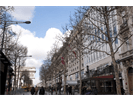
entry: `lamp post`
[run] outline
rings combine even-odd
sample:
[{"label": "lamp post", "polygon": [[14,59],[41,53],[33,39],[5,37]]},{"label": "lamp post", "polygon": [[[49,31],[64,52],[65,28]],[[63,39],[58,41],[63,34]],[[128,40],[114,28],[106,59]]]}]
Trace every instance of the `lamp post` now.
[{"label": "lamp post", "polygon": [[23,22],[19,21],[4,21],[4,27],[3,32],[3,36],[1,44],[1,52],[3,50],[4,40],[4,35],[6,28],[7,27],[11,25],[12,24],[22,24],[20,23],[30,24],[32,22],[28,21]]}]

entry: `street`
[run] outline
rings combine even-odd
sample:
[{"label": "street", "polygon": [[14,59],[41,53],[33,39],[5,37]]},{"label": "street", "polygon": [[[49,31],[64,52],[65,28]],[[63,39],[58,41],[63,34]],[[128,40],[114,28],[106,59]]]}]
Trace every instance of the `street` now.
[{"label": "street", "polygon": [[[15,91],[12,91],[8,94],[7,93],[6,91],[5,95],[32,95],[31,94],[31,92],[28,92],[21,88],[22,89],[16,90],[16,94]],[[51,93],[47,91],[45,91],[45,95],[51,95]],[[53,93],[53,95],[59,95],[59,93],[56,94],[55,90]],[[76,91],[75,94],[75,95],[79,95]],[[37,94],[38,96],[39,94],[39,90]],[[62,91],[61,94],[62,95],[64,95]]]}]

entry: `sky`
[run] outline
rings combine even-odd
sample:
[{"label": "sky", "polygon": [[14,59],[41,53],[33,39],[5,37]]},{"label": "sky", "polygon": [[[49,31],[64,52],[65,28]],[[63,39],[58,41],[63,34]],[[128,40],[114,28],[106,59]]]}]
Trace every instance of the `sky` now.
[{"label": "sky", "polygon": [[62,26],[63,26],[68,23],[69,23],[69,16],[74,14],[76,8],[77,10],[78,6],[14,6],[15,9],[14,10],[11,14],[13,16],[13,20],[16,21],[31,21],[31,24],[21,24],[13,25],[11,26],[14,32],[19,33],[21,33],[21,35],[19,39],[20,44],[27,46],[28,50],[28,54],[26,55],[32,55],[32,57],[31,58],[27,58],[26,63],[26,67],[36,67],[36,71],[35,78],[33,81],[34,86],[35,85],[40,82],[39,77],[39,69],[42,64],[42,61],[46,58],[47,52],[51,50],[52,45],[57,41],[59,41],[55,38],[57,34],[58,35],[62,35],[63,37],[63,31]]}]

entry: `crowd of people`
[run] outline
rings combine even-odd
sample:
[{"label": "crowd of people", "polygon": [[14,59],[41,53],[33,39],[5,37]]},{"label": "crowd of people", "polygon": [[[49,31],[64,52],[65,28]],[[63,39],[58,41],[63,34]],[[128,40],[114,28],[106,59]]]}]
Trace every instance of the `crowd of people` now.
[{"label": "crowd of people", "polygon": [[[83,86],[81,92],[82,95],[97,95],[97,89],[96,88],[92,90],[91,87],[89,87]],[[40,95],[45,95],[45,88],[43,86],[39,89],[41,90],[38,90],[38,89],[37,85],[34,89],[34,87],[31,88],[31,94],[33,95],[37,95],[38,91],[39,91],[39,94]],[[75,95],[75,90],[76,90],[74,86],[66,86],[66,95]],[[57,88],[57,90],[52,87],[51,86],[49,92],[50,92],[52,96],[54,91],[55,91],[57,95],[58,94],[60,95],[62,93],[60,92],[64,90],[62,90]],[[77,92],[79,92],[78,90]],[[57,92],[58,92],[59,93],[57,93]]]},{"label": "crowd of people", "polygon": [[[88,86],[83,86],[81,90],[81,95],[97,95],[98,93],[97,88],[93,89],[92,90],[90,86],[86,87]],[[39,91],[39,93],[39,95],[45,95],[45,88],[43,86],[39,89],[41,90],[39,90],[38,89],[37,85],[34,89],[34,87],[31,88],[31,95],[37,95],[38,91]],[[66,86],[66,95],[75,95],[75,87],[73,86]],[[50,89],[51,95],[53,95],[53,91],[55,90],[52,86]],[[124,90],[122,90],[122,95],[124,95]],[[60,90],[58,89],[57,89],[58,91]],[[60,94],[60,93],[59,92],[59,94]]]},{"label": "crowd of people", "polygon": [[[38,87],[36,85],[35,89],[33,86],[31,89],[31,94],[34,95],[34,94],[37,95],[38,91]],[[43,86],[42,86],[39,91],[39,95],[44,95],[45,94],[45,90]]]}]

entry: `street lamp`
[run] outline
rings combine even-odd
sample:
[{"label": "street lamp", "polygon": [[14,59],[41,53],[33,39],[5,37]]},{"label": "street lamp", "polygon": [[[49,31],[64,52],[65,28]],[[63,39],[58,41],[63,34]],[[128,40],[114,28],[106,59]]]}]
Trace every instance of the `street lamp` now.
[{"label": "street lamp", "polygon": [[4,27],[3,32],[3,36],[1,44],[1,52],[3,49],[4,39],[4,35],[6,28],[7,27],[11,25],[12,24],[22,24],[20,23],[30,24],[32,22],[28,21],[23,22],[19,21],[4,21]]}]

